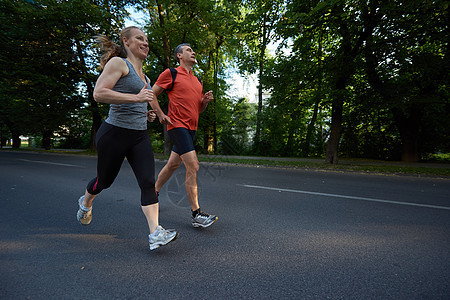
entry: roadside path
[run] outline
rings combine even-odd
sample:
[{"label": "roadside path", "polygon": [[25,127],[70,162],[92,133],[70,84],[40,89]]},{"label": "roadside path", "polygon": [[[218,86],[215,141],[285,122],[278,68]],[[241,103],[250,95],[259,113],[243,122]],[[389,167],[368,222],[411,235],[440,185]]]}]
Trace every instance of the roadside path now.
[{"label": "roadside path", "polygon": [[[383,161],[379,160],[359,159],[354,159],[342,158],[338,161],[340,165],[371,165],[390,166],[394,166],[417,167],[440,168],[450,168],[450,163],[434,162],[410,162],[412,163],[397,161]],[[208,157],[219,158],[236,159],[259,160],[284,161],[311,162],[309,163],[323,163],[325,159],[319,158],[298,158],[276,157],[247,156],[240,156],[218,155],[208,155],[200,154],[199,157]]]}]

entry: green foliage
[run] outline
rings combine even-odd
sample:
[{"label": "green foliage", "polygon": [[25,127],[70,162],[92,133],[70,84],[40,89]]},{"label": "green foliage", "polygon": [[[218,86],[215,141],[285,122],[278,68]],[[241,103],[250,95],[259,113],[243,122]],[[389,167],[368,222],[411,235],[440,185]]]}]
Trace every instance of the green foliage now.
[{"label": "green foliage", "polygon": [[[161,1],[141,1],[137,7],[144,11],[148,16],[145,27],[148,34],[150,53],[144,70],[154,83],[161,72],[167,68],[176,66],[173,51],[178,44],[189,43],[196,53],[197,63],[192,72],[202,80],[205,92],[213,89],[214,101],[209,104],[207,110],[200,115],[199,126],[197,133],[198,151],[203,152],[209,152],[214,148],[221,133],[225,109],[230,101],[226,95],[225,70],[232,54],[235,49],[232,45],[236,43],[235,33],[237,29],[236,19],[239,13],[237,1],[213,1],[197,0],[185,2],[165,0]],[[158,99],[163,109],[167,111],[168,99],[164,92]]]},{"label": "green foliage", "polygon": [[91,114],[88,109],[78,109],[73,112],[68,120],[65,125],[61,126],[54,132],[58,142],[55,144],[55,148],[70,149],[85,149],[89,148],[90,138],[90,129],[92,125],[92,121]]},{"label": "green foliage", "polygon": [[400,160],[401,146],[398,129],[392,121],[393,117],[391,111],[383,105],[382,99],[374,93],[372,89],[368,87],[364,77],[359,76],[355,76],[351,82],[352,96],[349,102],[345,104],[344,111],[344,118],[342,137],[340,144],[340,151],[343,156],[357,158],[367,158],[385,160]]},{"label": "green foliage", "polygon": [[[398,128],[402,147],[402,159],[415,161],[429,152],[439,151],[448,147],[448,135],[442,133],[450,130],[445,112],[449,110],[448,93],[448,71],[449,67],[448,56],[448,5],[443,1],[396,1],[390,5],[383,6],[375,13],[375,7],[370,7],[371,13],[366,16],[366,29],[370,34],[367,40],[367,46],[365,52],[368,80],[375,91],[381,95],[384,106],[392,111],[394,124]],[[433,113],[434,117],[429,118]]]},{"label": "green foliage", "polygon": [[[118,28],[125,17],[123,5],[131,1],[98,1],[78,0],[68,1],[47,0],[25,1],[1,1],[0,18],[3,25],[0,34],[5,39],[2,43],[1,63],[7,67],[2,70],[2,79],[0,83],[0,89],[4,91],[1,103],[3,113],[0,117],[0,122],[7,124],[13,135],[41,134],[43,147],[49,149],[52,145],[51,138],[62,133],[61,128],[71,128],[75,129],[64,139],[68,145],[78,148],[86,145],[85,140],[80,140],[76,129],[71,126],[71,119],[74,114],[78,114],[85,102],[93,102],[92,92],[97,73],[96,49],[91,47],[93,36],[100,33],[106,34]],[[78,141],[82,144],[75,145]],[[91,110],[90,106],[86,109]]]},{"label": "green foliage", "polygon": [[[319,136],[319,131],[328,134],[330,113],[336,100],[342,101],[340,153],[345,156],[387,159],[399,159],[412,140],[416,139],[418,155],[439,151],[448,152],[449,137],[448,116],[449,107],[448,96],[448,43],[447,26],[448,6],[443,5],[443,1],[398,1],[387,3],[376,1],[361,2],[349,1],[317,1],[303,2],[297,1],[288,5],[286,13],[277,30],[283,39],[272,67],[266,68],[262,83],[271,90],[271,97],[266,102],[263,125],[268,148],[283,155],[299,155],[313,143],[305,129],[308,122],[313,126],[311,136]],[[292,115],[303,118],[302,124],[295,124],[297,120]],[[291,50],[287,54],[280,50],[284,46]],[[315,118],[315,111],[324,113]],[[297,137],[293,128],[301,132]],[[305,144],[299,141],[306,136]],[[295,148],[290,153],[283,150]],[[295,151],[300,146],[303,151]]]},{"label": "green foliage", "polygon": [[233,103],[232,107],[227,115],[230,116],[224,121],[223,129],[220,135],[220,142],[219,149],[221,154],[230,155],[241,155],[250,154],[251,146],[251,142],[250,138],[255,129],[256,122],[255,113],[257,109],[256,105],[249,103],[247,99],[241,98],[235,103]]},{"label": "green foliage", "polygon": [[[16,130],[20,133],[40,132],[47,134],[53,131],[68,118],[66,112],[80,106],[81,102],[76,92],[75,86],[79,78],[76,68],[77,63],[73,57],[71,38],[66,31],[61,30],[59,24],[69,13],[63,7],[58,7],[50,1],[36,1],[34,6],[22,3],[10,3],[4,8],[8,16],[1,14],[5,25],[1,34],[8,37],[4,44],[5,51],[2,51],[2,65],[8,66],[3,70],[1,85],[6,94],[3,99],[7,103],[7,108],[10,108],[5,121],[12,131]],[[21,117],[17,118],[19,113],[23,113]],[[7,18],[11,22],[5,22]]]},{"label": "green foliage", "polygon": [[[99,105],[93,100],[92,91],[98,72],[99,50],[92,37],[98,34],[106,34],[115,39],[127,14],[124,6],[133,5],[145,13],[145,29],[149,38],[150,54],[143,68],[153,83],[164,69],[175,66],[173,50],[180,43],[189,42],[197,55],[198,63],[193,71],[203,82],[205,91],[213,90],[215,99],[200,116],[196,148],[202,153],[325,157],[325,143],[334,138],[340,156],[394,160],[431,159],[438,153],[450,153],[450,131],[448,19],[448,2],[441,0],[371,1],[335,0],[291,1],[274,0],[214,1],[201,0],[181,1],[168,0],[148,1],[104,0],[100,1],[78,0],[69,1],[38,0],[34,1],[0,1],[0,61],[2,65],[0,83],[0,122],[3,136],[18,141],[19,135],[36,135],[48,146],[50,136],[55,138],[55,146],[65,148],[82,148],[92,146],[91,127],[94,131],[107,113],[108,105]],[[232,99],[227,94],[226,69],[237,64],[243,73],[258,72],[260,95],[258,106],[245,99]],[[163,125],[155,122],[148,126],[156,153],[164,151]],[[280,42],[277,51],[269,56],[267,49],[270,42]],[[167,109],[168,98],[163,94],[158,98],[163,109]]]}]

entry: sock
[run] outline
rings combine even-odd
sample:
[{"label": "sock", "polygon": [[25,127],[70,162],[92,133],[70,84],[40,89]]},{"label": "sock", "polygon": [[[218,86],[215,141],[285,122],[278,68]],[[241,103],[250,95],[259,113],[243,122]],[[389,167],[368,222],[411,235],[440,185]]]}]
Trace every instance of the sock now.
[{"label": "sock", "polygon": [[192,216],[195,217],[196,217],[197,214],[200,213],[200,207],[198,210],[192,211]]},{"label": "sock", "polygon": [[155,236],[155,234],[157,234],[159,230],[159,225],[152,234],[151,232],[149,236],[150,237],[151,236]]},{"label": "sock", "polygon": [[82,202],[81,205],[81,209],[85,211],[89,211],[93,208],[92,207],[86,208],[83,204]]}]

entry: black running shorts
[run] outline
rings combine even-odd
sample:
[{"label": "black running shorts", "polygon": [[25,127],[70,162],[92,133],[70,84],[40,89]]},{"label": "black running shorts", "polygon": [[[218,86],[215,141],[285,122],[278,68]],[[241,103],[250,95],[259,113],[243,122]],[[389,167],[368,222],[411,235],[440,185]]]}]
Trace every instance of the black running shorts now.
[{"label": "black running shorts", "polygon": [[174,144],[172,150],[180,156],[188,152],[195,150],[194,145],[194,140],[196,132],[195,130],[190,130],[185,128],[179,127],[180,128],[175,128],[168,131],[169,136]]}]

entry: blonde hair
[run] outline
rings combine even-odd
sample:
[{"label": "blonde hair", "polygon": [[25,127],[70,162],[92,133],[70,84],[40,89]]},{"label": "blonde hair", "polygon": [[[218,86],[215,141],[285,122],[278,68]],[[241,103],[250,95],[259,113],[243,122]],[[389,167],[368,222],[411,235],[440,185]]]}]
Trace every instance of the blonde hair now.
[{"label": "blonde hair", "polygon": [[108,36],[102,35],[94,36],[99,45],[102,52],[102,57],[101,55],[100,61],[101,69],[103,69],[106,64],[111,58],[116,56],[120,57],[125,58],[127,57],[127,53],[124,45],[123,44],[123,37],[130,39],[132,30],[135,29],[142,31],[141,29],[135,26],[130,26],[123,29],[120,34],[120,45],[110,40]]}]

